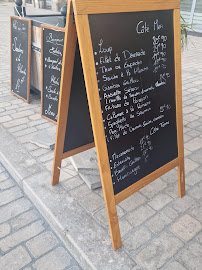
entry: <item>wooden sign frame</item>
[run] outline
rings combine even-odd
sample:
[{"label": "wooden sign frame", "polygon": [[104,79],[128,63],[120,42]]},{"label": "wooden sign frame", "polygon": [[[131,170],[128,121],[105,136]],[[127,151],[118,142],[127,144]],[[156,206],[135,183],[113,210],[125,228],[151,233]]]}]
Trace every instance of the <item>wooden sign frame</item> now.
[{"label": "wooden sign frame", "polygon": [[[57,124],[57,121],[55,121],[49,118],[44,115],[43,114],[43,94],[44,96],[43,89],[43,81],[44,77],[43,70],[43,46],[44,48],[43,43],[43,30],[44,28],[53,30],[60,31],[65,33],[65,28],[58,27],[54,26],[51,26],[46,24],[42,24],[41,27],[41,117],[55,124]],[[59,104],[58,102],[58,106],[59,108]]]},{"label": "wooden sign frame", "polygon": [[76,50],[77,36],[75,24],[73,22],[73,8],[70,0],[68,3],[66,23],[64,46],[63,55],[63,63],[61,75],[60,94],[59,98],[58,117],[56,134],[55,147],[54,157],[53,164],[53,168],[51,184],[54,185],[59,182],[61,163],[63,159],[89,149],[95,146],[94,142],[87,144],[64,153],[63,152],[65,138],[66,128],[69,106],[71,89],[73,73],[74,65],[75,54]]},{"label": "wooden sign frame", "polygon": [[31,35],[31,20],[27,19],[23,17],[14,16],[10,16],[10,40],[12,43],[12,19],[15,19],[24,21],[28,22],[28,58],[28,62],[27,79],[27,99],[25,99],[19,95],[13,92],[12,89],[12,44],[10,44],[10,62],[11,72],[10,70],[11,83],[10,92],[14,95],[26,102],[29,103],[30,103],[30,89],[31,71]]},{"label": "wooden sign frame", "polygon": [[[72,71],[76,41],[76,30],[77,32],[85,81],[91,119],[100,171],[101,180],[108,218],[109,226],[112,241],[112,245],[115,250],[122,246],[116,205],[159,177],[176,167],[178,168],[178,196],[182,198],[185,194],[184,156],[183,133],[182,108],[181,62],[181,40],[180,17],[180,0],[158,1],[150,0],[141,1],[137,0],[81,0],[68,1],[68,7],[66,35],[64,50],[64,67],[62,72],[61,89],[66,88],[66,94],[63,90],[63,95],[67,97],[70,95]],[[156,10],[173,10],[174,51],[175,69],[175,87],[176,109],[177,136],[178,150],[178,157],[135,183],[116,195],[114,195],[110,166],[105,135],[99,95],[93,51],[88,16],[90,14],[113,13],[147,11],[154,11]],[[55,154],[52,181],[52,185],[58,183],[59,179],[57,166],[58,162],[57,152]],[[58,138],[59,132],[57,132],[56,145],[56,151],[63,138]],[[73,23],[73,12],[74,10],[75,26]],[[59,118],[66,116],[60,112]],[[63,106],[61,99],[60,101],[60,107]]]}]

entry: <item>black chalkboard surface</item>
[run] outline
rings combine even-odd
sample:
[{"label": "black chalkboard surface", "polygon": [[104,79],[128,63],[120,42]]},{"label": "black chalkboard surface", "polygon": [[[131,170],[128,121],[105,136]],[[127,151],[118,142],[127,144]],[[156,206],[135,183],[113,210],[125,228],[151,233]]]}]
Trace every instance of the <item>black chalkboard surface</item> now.
[{"label": "black chalkboard surface", "polygon": [[150,11],[140,12],[88,15],[94,55],[98,86],[107,146],[114,191],[115,195],[119,193],[131,185],[174,159],[178,157],[176,120],[175,87],[174,52],[173,17],[173,10],[168,10],[164,11]]},{"label": "black chalkboard surface", "polygon": [[31,52],[31,21],[27,20],[27,19],[11,16],[11,54],[11,92],[20,97],[25,101],[29,102],[30,88],[30,71],[29,64]]},{"label": "black chalkboard surface", "polygon": [[63,153],[67,152],[80,147],[94,142],[94,140],[91,123],[89,110],[86,92],[84,79],[81,61],[79,47],[77,43],[75,55],[73,74],[71,90],[70,97],[66,128],[64,146]]},{"label": "black chalkboard surface", "polygon": [[58,108],[59,97],[60,85],[61,74],[63,54],[64,40],[64,36],[65,34],[63,29],[55,28],[48,26],[42,26],[43,31],[42,50],[42,64],[43,68],[42,93],[42,116],[45,116],[48,120],[52,120],[53,122],[57,122]]}]

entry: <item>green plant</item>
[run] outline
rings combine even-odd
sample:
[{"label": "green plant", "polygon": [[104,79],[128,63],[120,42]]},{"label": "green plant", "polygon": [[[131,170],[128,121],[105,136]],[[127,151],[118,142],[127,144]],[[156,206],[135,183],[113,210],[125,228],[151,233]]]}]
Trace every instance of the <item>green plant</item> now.
[{"label": "green plant", "polygon": [[181,17],[181,44],[182,48],[185,48],[187,45],[187,39],[188,35],[187,30],[193,30],[192,28],[192,24],[187,24],[182,16]]},{"label": "green plant", "polygon": [[[192,30],[193,32],[192,24],[187,24],[182,15],[181,16],[181,44],[182,48],[185,48],[187,45],[187,39],[188,35],[187,30]],[[180,2],[183,2],[183,0],[180,0]]]}]

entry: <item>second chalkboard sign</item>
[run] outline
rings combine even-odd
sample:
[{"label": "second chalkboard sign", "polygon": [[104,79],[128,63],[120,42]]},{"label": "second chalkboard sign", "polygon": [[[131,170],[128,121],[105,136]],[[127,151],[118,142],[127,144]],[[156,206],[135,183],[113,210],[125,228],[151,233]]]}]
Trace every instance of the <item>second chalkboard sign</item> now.
[{"label": "second chalkboard sign", "polygon": [[20,98],[29,103],[30,95],[30,69],[31,47],[31,21],[27,19],[14,16],[11,16],[10,19],[11,43],[11,92]]},{"label": "second chalkboard sign", "polygon": [[42,117],[46,118],[46,119],[55,123],[57,122],[58,109],[60,86],[61,72],[62,66],[63,52],[65,29],[51,26],[43,25],[41,26],[42,32],[41,56],[42,66],[41,64],[42,70]]}]

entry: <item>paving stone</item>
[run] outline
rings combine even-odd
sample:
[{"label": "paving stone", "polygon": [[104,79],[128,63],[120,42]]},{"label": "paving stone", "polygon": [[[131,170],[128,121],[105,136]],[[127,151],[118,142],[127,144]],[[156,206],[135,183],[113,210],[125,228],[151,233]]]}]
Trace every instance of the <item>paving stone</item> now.
[{"label": "paving stone", "polygon": [[153,197],[162,190],[166,188],[167,187],[167,183],[166,183],[159,178],[160,179],[157,179],[151,183],[140,190],[141,193],[149,198],[152,198]]},{"label": "paving stone", "polygon": [[71,194],[76,198],[80,199],[86,196],[90,193],[92,193],[92,191],[88,188],[86,184],[82,184],[82,185],[73,190],[71,190]]},{"label": "paving stone", "polygon": [[0,165],[0,173],[4,172],[5,171],[4,167]]},{"label": "paving stone", "polygon": [[3,125],[7,128],[9,128],[24,124],[29,122],[29,119],[26,117],[18,119],[17,119],[7,122],[3,123]]},{"label": "paving stone", "polygon": [[33,114],[35,113],[29,109],[30,110],[19,112],[13,115],[13,117],[14,119],[21,118],[32,115]]},{"label": "paving stone", "polygon": [[79,202],[81,202],[81,203],[88,211],[93,212],[98,209],[102,207],[103,205],[104,207],[104,200],[98,195],[94,193],[91,194],[87,197]]},{"label": "paving stone", "polygon": [[194,205],[195,201],[195,200],[187,195],[185,195],[185,196],[181,198],[177,198],[172,205],[174,209],[178,211],[178,212],[182,212],[186,211],[186,210]]},{"label": "paving stone", "polygon": [[78,176],[78,174],[72,165],[71,166],[67,166],[67,167],[61,169],[60,172],[60,182],[63,183],[61,182],[71,178],[75,176]]},{"label": "paving stone", "polygon": [[60,247],[58,247],[58,248],[44,256],[37,261],[34,265],[35,269],[40,270],[46,270],[55,269],[60,270],[65,269],[65,267],[69,266],[71,261],[71,257],[64,248]]},{"label": "paving stone", "polygon": [[31,154],[36,157],[38,157],[44,154],[47,154],[49,151],[49,149],[40,148],[38,149],[37,149],[33,151],[32,152]]},{"label": "paving stone", "polygon": [[196,238],[196,239],[202,246],[202,233],[200,233]]},{"label": "paving stone", "polygon": [[190,113],[183,116],[184,121],[188,121],[188,122],[196,120],[200,117],[199,116],[192,114],[194,113]]},{"label": "paving stone", "polygon": [[193,112],[195,115],[202,117],[200,116],[202,116],[202,109],[199,109]]},{"label": "paving stone", "polygon": [[67,180],[61,182],[63,186],[66,190],[71,190],[81,185],[82,183],[83,185],[83,182],[79,176],[74,176],[76,177],[73,177]]},{"label": "paving stone", "polygon": [[192,186],[196,184],[197,183],[202,180],[202,175],[195,171],[193,172],[192,172],[186,176],[185,181],[185,183]]},{"label": "paving stone", "polygon": [[51,132],[46,130],[47,131],[43,131],[37,132],[37,134],[33,136],[30,140],[30,142],[35,144],[40,147],[50,149],[54,149],[55,143],[55,133]]},{"label": "paving stone", "polygon": [[9,174],[7,172],[3,172],[1,173],[0,174],[0,182],[5,180],[9,178]]},{"label": "paving stone", "polygon": [[87,174],[98,175],[99,177],[99,170],[97,158],[96,152],[94,148],[93,148],[71,157],[70,158],[72,163],[78,173]]},{"label": "paving stone", "polygon": [[0,123],[4,123],[12,120],[12,119],[9,115],[3,116],[1,115],[0,119]]},{"label": "paving stone", "polygon": [[77,266],[73,266],[68,269],[69,270],[81,270],[81,268]]},{"label": "paving stone", "polygon": [[8,190],[2,191],[0,194],[0,206],[4,205],[14,200],[21,198],[23,195],[22,191],[17,187],[13,187]]},{"label": "paving stone", "polygon": [[24,102],[20,99],[18,98],[16,99],[15,99],[10,103],[14,104],[18,104],[22,105],[23,103]]},{"label": "paving stone", "polygon": [[30,134],[37,131],[37,129],[33,127],[34,128],[30,128],[24,129],[20,131],[14,133],[12,134],[16,137],[23,137],[25,135]]},{"label": "paving stone", "polygon": [[7,130],[12,133],[14,132],[17,132],[22,130],[28,128],[28,125],[27,124],[23,124],[12,128],[10,128]]},{"label": "paving stone", "polygon": [[167,226],[178,216],[177,212],[173,209],[169,207],[166,209],[165,209],[158,213],[147,222],[146,224],[154,233],[158,233],[160,232]]},{"label": "paving stone", "polygon": [[155,214],[155,212],[152,208],[147,205],[145,206],[141,206],[136,210],[133,211],[128,214],[127,219],[132,225],[137,226],[138,226],[144,222],[154,214]]},{"label": "paving stone", "polygon": [[87,174],[83,174],[79,173],[79,174],[82,179],[86,184],[89,188],[94,190],[95,189],[102,187],[100,176],[96,175]]},{"label": "paving stone", "polygon": [[178,237],[187,242],[194,238],[196,234],[200,231],[201,231],[202,227],[199,221],[198,221],[189,215],[187,214],[182,217],[175,223],[170,227],[171,231],[177,235]]},{"label": "paving stone", "polygon": [[4,108],[10,106],[12,104],[8,102],[1,102],[0,104],[0,108]]},{"label": "paving stone", "polygon": [[146,201],[146,197],[141,194],[140,192],[136,192],[136,193],[126,199],[119,204],[124,210],[129,212],[133,210],[138,207]]},{"label": "paving stone", "polygon": [[38,149],[39,147],[38,146],[33,144],[34,143],[25,143],[24,145],[27,149],[28,151],[32,151]]},{"label": "paving stone", "polygon": [[64,168],[64,167],[72,165],[70,159],[68,158],[66,158],[62,160],[62,162],[61,167]]},{"label": "paving stone", "polygon": [[192,139],[192,137],[186,134],[184,134],[184,143],[185,143]]},{"label": "paving stone", "polygon": [[198,101],[200,102],[196,102],[195,105],[197,107],[202,108],[202,101]]},{"label": "paving stone", "polygon": [[[46,123],[39,125],[36,126],[37,130],[45,132],[43,131],[47,131],[45,130],[53,125],[53,124],[49,122],[47,123]],[[55,148],[53,147],[55,146],[51,146],[51,149]]]},{"label": "paving stone", "polygon": [[15,249],[1,257],[0,258],[0,265],[2,268],[2,270],[18,270],[22,268],[31,262],[31,259],[28,253],[25,249],[24,247],[20,246]]},{"label": "paving stone", "polygon": [[43,165],[47,168],[48,171],[52,172],[53,166],[53,160],[47,162]]},{"label": "paving stone", "polygon": [[200,183],[200,184],[196,186],[189,191],[188,190],[188,195],[189,195],[195,199],[198,200],[202,198],[202,183]]},{"label": "paving stone", "polygon": [[12,176],[16,178],[14,179],[20,183],[21,180],[27,177],[36,173],[38,173],[43,170],[42,166],[31,156],[29,152],[27,152],[23,146],[18,142],[16,140],[3,126],[0,126],[0,145],[1,153],[4,158],[8,163],[11,169],[12,175]]},{"label": "paving stone", "polygon": [[[177,198],[178,196],[178,183],[177,183],[175,184],[174,184],[170,186],[167,188],[166,188],[165,192],[170,196],[173,198]],[[186,184],[186,180],[185,178],[185,182]]]},{"label": "paving stone", "polygon": [[41,162],[45,162],[50,160],[54,158],[54,151],[52,151],[47,154],[43,154],[45,155],[40,156],[39,161]]},{"label": "paving stone", "polygon": [[188,157],[196,163],[201,164],[202,164],[202,157],[201,159],[202,155],[202,148],[198,150],[193,152],[192,153],[192,154]]},{"label": "paving stone", "polygon": [[187,158],[185,158],[185,174],[187,174],[196,169],[199,165],[191,160]]},{"label": "paving stone", "polygon": [[31,134],[24,135],[23,137],[17,137],[17,140],[22,144],[29,143],[31,138],[35,135],[36,135],[38,131],[36,132],[35,132]]},{"label": "paving stone", "polygon": [[168,184],[175,183],[179,180],[178,179],[177,171],[178,170],[174,169],[161,176],[161,178],[162,180],[167,182]]},{"label": "paving stone", "polygon": [[30,225],[12,234],[1,240],[0,241],[0,247],[2,251],[7,251],[20,243],[24,241],[26,241],[42,232],[44,230],[43,221],[36,221]]},{"label": "paving stone", "polygon": [[172,198],[166,194],[159,194],[151,200],[148,204],[153,208],[156,210],[159,210],[172,201]]},{"label": "paving stone", "polygon": [[182,266],[179,262],[175,261],[171,262],[169,265],[168,263],[168,267],[167,265],[164,270],[188,270]]},{"label": "paving stone", "polygon": [[41,114],[33,114],[35,115],[30,115],[29,118],[31,120],[37,120],[41,119]]},{"label": "paving stone", "polygon": [[11,228],[9,224],[7,223],[3,223],[5,224],[1,224],[0,227],[0,238],[2,238],[9,234],[11,230]]},{"label": "paving stone", "polygon": [[202,250],[201,245],[198,245],[200,244],[193,242],[195,243],[190,243],[190,245],[189,246],[185,248],[185,250],[181,252],[178,258],[180,263],[184,265],[187,269],[192,270],[197,270],[201,269],[202,261]]},{"label": "paving stone", "polygon": [[188,132],[187,131],[187,135],[192,137],[196,137],[200,136],[200,132],[196,130],[192,130]]},{"label": "paving stone", "polygon": [[12,105],[8,107],[6,107],[6,111],[7,110],[19,109],[19,105]]},{"label": "paving stone", "polygon": [[129,222],[127,220],[123,219],[118,221],[120,222],[119,223],[121,235],[123,237],[130,231],[133,229],[133,228]]},{"label": "paving stone", "polygon": [[163,232],[160,236],[156,238],[141,251],[136,255],[136,259],[139,264],[144,268],[153,270],[159,269],[173,257],[183,246],[183,242],[176,237],[172,235],[173,234],[167,232]]},{"label": "paving stone", "polygon": [[198,167],[197,170],[199,173],[202,173],[202,166],[200,167]]},{"label": "paving stone", "polygon": [[10,179],[6,179],[8,180],[1,181],[0,184],[0,191],[10,188],[14,186],[14,182]]},{"label": "paving stone", "polygon": [[27,200],[23,198],[22,198],[18,200],[10,203],[1,207],[0,210],[0,223],[2,223],[9,220],[9,219],[13,218],[26,211],[31,207],[31,203]]},{"label": "paving stone", "polygon": [[49,231],[50,232],[45,232],[35,237],[27,242],[26,245],[30,251],[32,255],[36,258],[37,258],[52,250],[58,243],[58,241],[54,234],[53,233]]},{"label": "paving stone", "polygon": [[130,270],[142,270],[142,268],[137,265]]},{"label": "paving stone", "polygon": [[[39,125],[45,123],[47,123],[47,120],[43,118],[39,117],[41,118],[33,121],[30,121],[29,123],[30,128],[31,127]],[[43,136],[42,132],[41,134],[40,132],[39,134]]]},{"label": "paving stone", "polygon": [[147,228],[143,226],[144,227],[142,227],[133,233],[130,234],[123,242],[124,248],[126,248],[128,252],[131,252],[136,250],[140,247],[144,245],[145,243],[151,239],[151,233]]},{"label": "paving stone", "polygon": [[194,106],[185,106],[187,107],[183,108],[183,114],[187,114],[191,112],[196,111],[198,108]]},{"label": "paving stone", "polygon": [[37,211],[34,209],[31,210],[22,214],[17,217],[16,217],[10,221],[10,223],[12,227],[15,231],[20,229],[25,226],[37,220],[38,218],[39,220],[39,215]]},{"label": "paving stone", "polygon": [[195,151],[201,148],[202,148],[202,138],[198,137],[196,138],[195,138],[186,143],[185,143],[184,147],[188,150],[191,151]]},{"label": "paving stone", "polygon": [[199,202],[195,205],[194,206],[191,210],[190,208],[189,214],[193,216],[195,218],[202,223],[202,203],[201,201]]}]

